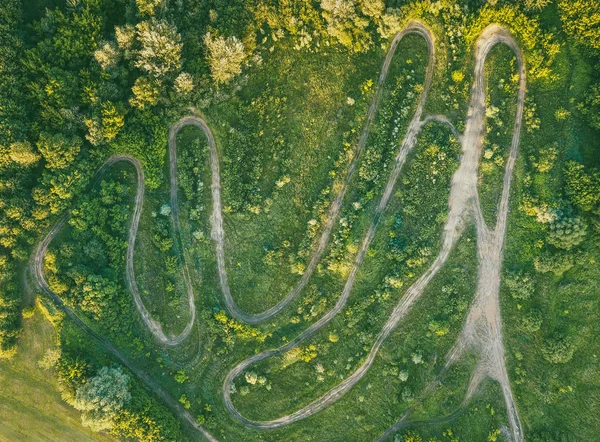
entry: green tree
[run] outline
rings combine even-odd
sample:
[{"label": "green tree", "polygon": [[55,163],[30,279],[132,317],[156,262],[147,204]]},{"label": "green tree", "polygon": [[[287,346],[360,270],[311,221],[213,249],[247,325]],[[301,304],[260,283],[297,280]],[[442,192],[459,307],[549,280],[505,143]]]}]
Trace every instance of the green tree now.
[{"label": "green tree", "polygon": [[557,253],[544,253],[534,259],[534,266],[537,272],[544,273],[552,272],[558,277],[562,276],[562,274],[570,269],[574,266],[574,260],[572,256],[565,252],[561,252]]},{"label": "green tree", "polygon": [[116,45],[112,42],[106,42],[102,47],[94,52],[94,57],[104,71],[115,67],[119,61],[120,54]]},{"label": "green tree", "polygon": [[583,211],[591,211],[600,199],[600,173],[594,169],[588,173],[583,165],[573,161],[569,161],[565,164],[564,171],[565,191],[570,201],[579,209]]},{"label": "green tree", "polygon": [[523,0],[524,5],[527,10],[535,10],[540,11],[550,4],[552,0]]},{"label": "green tree", "polygon": [[115,138],[124,124],[125,110],[122,105],[116,105],[109,101],[102,103],[102,121],[103,135],[106,140],[109,141]]},{"label": "green tree", "polygon": [[141,47],[137,52],[134,64],[139,69],[155,78],[159,79],[170,73],[177,72],[181,67],[181,52],[182,48],[181,37],[176,28],[172,25],[163,20],[157,20],[153,18],[152,19],[141,22],[136,25],[136,35]]},{"label": "green tree", "polygon": [[95,376],[88,379],[87,382],[77,389],[74,405],[74,407],[82,412],[82,422],[84,426],[88,426],[94,431],[100,431],[107,430],[113,427],[113,420],[131,398],[129,390],[129,376],[125,374],[121,368],[102,367]]},{"label": "green tree", "polygon": [[132,88],[133,96],[129,100],[129,102],[132,107],[136,107],[140,109],[155,105],[158,101],[159,95],[159,84],[155,81],[146,77],[138,77],[135,82]]},{"label": "green tree", "polygon": [[36,164],[41,158],[39,154],[34,151],[30,143],[26,141],[22,142],[17,142],[13,143],[10,147],[10,151],[9,156],[11,160],[20,165],[24,167],[28,167]]},{"label": "green tree", "polygon": [[235,76],[241,73],[243,63],[246,57],[244,48],[244,44],[235,37],[224,38],[223,36],[215,37],[209,32],[204,37],[204,42],[207,54],[207,60],[213,80],[217,83],[227,83]]},{"label": "green tree", "polygon": [[581,44],[596,49],[600,49],[600,2],[587,0],[559,0],[558,4],[560,15],[564,29],[573,39]]},{"label": "green tree", "polygon": [[529,276],[522,273],[516,274],[509,274],[505,280],[505,284],[509,290],[513,298],[517,300],[526,300],[530,298],[535,291],[535,287],[533,279]]},{"label": "green tree", "polygon": [[578,109],[587,120],[591,126],[597,129],[600,129],[600,83],[597,83],[590,86],[584,95],[583,101],[578,104]]},{"label": "green tree", "polygon": [[136,0],[136,4],[138,8],[140,15],[144,15],[151,16],[155,14],[157,8],[163,5],[164,1],[162,0]]},{"label": "green tree", "polygon": [[584,240],[586,233],[586,225],[584,221],[581,217],[574,215],[570,215],[568,211],[557,211],[556,219],[549,224],[547,240],[551,244],[562,249],[569,250],[578,245]]},{"label": "green tree", "polygon": [[68,137],[62,134],[56,134],[52,135],[48,133],[42,132],[37,143],[37,147],[46,162],[46,167],[50,169],[65,169],[71,165],[80,151],[82,145],[82,141],[78,136]]}]

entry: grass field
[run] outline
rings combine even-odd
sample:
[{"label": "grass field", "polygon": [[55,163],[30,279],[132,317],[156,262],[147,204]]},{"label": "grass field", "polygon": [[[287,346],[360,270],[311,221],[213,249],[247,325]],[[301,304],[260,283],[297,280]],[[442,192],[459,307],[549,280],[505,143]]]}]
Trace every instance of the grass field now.
[{"label": "grass field", "polygon": [[46,351],[57,347],[56,331],[52,324],[45,318],[40,310],[36,309],[34,316],[26,320],[18,354],[10,361],[0,360],[0,439],[7,442],[14,441],[110,441],[115,439],[102,434],[95,433],[81,425],[80,414],[61,399],[58,383],[52,371],[46,371],[38,366],[38,361],[42,359]]}]

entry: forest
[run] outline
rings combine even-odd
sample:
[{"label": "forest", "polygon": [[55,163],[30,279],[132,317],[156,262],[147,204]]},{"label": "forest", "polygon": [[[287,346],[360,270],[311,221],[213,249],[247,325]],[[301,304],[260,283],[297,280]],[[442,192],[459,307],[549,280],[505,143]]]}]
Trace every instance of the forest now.
[{"label": "forest", "polygon": [[[525,442],[595,440],[600,429],[599,301],[600,263],[600,1],[584,0],[5,0],[0,11],[0,401],[8,400],[19,371],[31,386],[47,376],[49,397],[66,404],[77,419],[66,426],[84,427],[92,440],[184,441],[201,439],[238,441],[383,440],[395,442],[509,440],[510,415],[500,385],[489,375],[471,397],[469,386],[484,351],[471,348],[455,361],[451,357],[477,293],[481,238],[476,223],[497,224],[516,119],[523,118],[510,193],[499,290],[504,359]],[[507,30],[517,43],[527,72],[523,114],[519,113],[519,56],[505,44],[493,47],[484,63],[484,124],[475,191],[483,222],[466,215],[464,231],[423,293],[381,343],[379,337],[403,301],[444,252],[454,181],[464,161],[479,41],[492,24]],[[266,429],[253,424],[274,421],[309,406],[360,371],[362,377],[335,402],[307,418]],[[1,439],[32,440],[57,423],[38,416],[31,430],[14,430],[23,416],[0,406]],[[416,22],[432,33],[435,51],[423,35],[396,36]],[[415,123],[414,147],[401,154]],[[46,288],[34,270],[39,257]],[[36,256],[45,238],[50,238],[42,257]],[[188,115],[197,123],[177,126]]]}]

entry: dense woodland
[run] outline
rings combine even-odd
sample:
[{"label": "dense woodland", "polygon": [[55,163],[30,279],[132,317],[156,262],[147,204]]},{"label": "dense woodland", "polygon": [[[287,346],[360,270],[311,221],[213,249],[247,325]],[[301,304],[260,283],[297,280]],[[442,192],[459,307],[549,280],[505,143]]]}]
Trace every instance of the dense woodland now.
[{"label": "dense woodland", "polygon": [[[169,126],[193,107],[213,126],[220,156],[226,227],[234,238],[227,248],[232,289],[244,311],[260,312],[280,301],[303,273],[362,128],[389,40],[412,19],[423,20],[436,34],[438,59],[425,114],[445,113],[462,132],[470,94],[473,44],[487,24],[498,22],[508,27],[519,41],[526,60],[528,80],[524,125],[512,194],[501,296],[509,372],[529,441],[590,440],[598,434],[600,371],[596,362],[600,279],[600,6],[597,0],[414,1],[400,0],[5,0],[0,11],[0,358],[11,359],[18,351],[22,330],[37,307],[59,330],[58,345],[39,362],[60,380],[65,400],[82,413],[83,424],[116,437],[146,440],[187,440],[186,428],[140,382],[56,311],[48,299],[31,300],[36,291],[26,271],[34,246],[65,211],[72,215],[45,258],[45,269],[52,291],[153,375],[220,440],[257,440],[227,414],[219,392],[226,371],[246,357],[294,338],[335,304],[386,182],[394,158],[422,89],[427,53],[422,39],[400,44],[371,133],[319,268],[302,296],[280,316],[252,328],[229,317],[220,294],[210,230],[210,174],[206,144],[200,132],[186,129],[178,135],[182,230],[181,243],[173,231],[168,197],[167,140]],[[446,127],[431,125],[421,133],[360,274],[356,295],[341,316],[296,350],[258,364],[234,382],[234,404],[252,419],[277,418],[322,395],[358,366],[397,300],[438,254],[452,172],[457,168],[461,147]],[[477,265],[471,232],[412,317],[422,325],[396,331],[366,381],[379,396],[368,398],[364,385],[323,418],[266,434],[265,440],[315,440],[349,421],[345,440],[373,440],[419,399],[424,420],[457,408],[468,380],[460,367],[448,375],[447,400],[434,404],[418,398],[428,378],[440,372],[440,361],[458,334],[473,295]],[[136,183],[132,169],[115,165],[94,181],[96,171],[109,156],[119,152],[141,159],[147,192],[135,266],[149,309],[171,333],[180,331],[187,318],[181,274],[183,253],[193,262],[200,322],[192,343],[177,351],[157,348],[139,320],[124,277],[127,238]],[[480,195],[486,221],[493,221],[514,121],[517,80],[513,53],[499,47],[487,61],[486,138],[480,166]],[[491,387],[469,411],[481,423],[470,429],[465,415],[444,427],[416,428],[397,433],[396,441],[447,440],[500,440],[502,396]],[[369,410],[393,410],[393,416],[369,417]]]}]

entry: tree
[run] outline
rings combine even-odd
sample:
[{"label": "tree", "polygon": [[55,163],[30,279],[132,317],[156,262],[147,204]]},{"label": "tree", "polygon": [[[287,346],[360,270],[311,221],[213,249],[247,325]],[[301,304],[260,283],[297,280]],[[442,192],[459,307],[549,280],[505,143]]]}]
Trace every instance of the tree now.
[{"label": "tree", "polygon": [[600,173],[594,170],[588,173],[583,165],[573,161],[569,161],[565,164],[564,171],[565,191],[570,201],[579,209],[583,211],[591,211],[599,200],[600,202]]},{"label": "tree", "polygon": [[36,146],[46,161],[46,167],[50,169],[64,169],[68,167],[72,164],[79,152],[82,144],[82,140],[78,136],[68,137],[62,134],[56,134],[52,135],[48,133],[42,132]]},{"label": "tree", "polygon": [[505,280],[505,283],[510,292],[512,297],[517,300],[526,300],[530,298],[535,291],[534,281],[531,277],[525,274],[521,273],[515,274],[509,274]]},{"label": "tree", "polygon": [[526,9],[529,10],[535,10],[540,11],[545,8],[548,4],[550,4],[551,0],[524,0],[524,4]]},{"label": "tree", "polygon": [[[327,30],[328,34],[337,39],[340,43],[348,48],[360,51],[366,49],[370,46],[371,40],[369,35],[365,30],[369,22],[369,18],[358,13],[354,0],[321,0],[321,7],[323,11],[323,15],[327,22]],[[363,2],[361,5],[363,11],[377,14],[377,5],[373,2]]]},{"label": "tree", "polygon": [[101,67],[105,71],[116,66],[119,60],[120,56],[118,49],[113,42],[106,42],[102,47],[94,52],[94,57]]},{"label": "tree", "polygon": [[558,3],[559,10],[564,30],[576,41],[583,45],[596,49],[600,49],[600,2],[587,0],[560,0]]},{"label": "tree", "polygon": [[87,133],[85,137],[92,145],[96,146],[101,144],[104,140],[104,135],[102,125],[98,118],[87,118],[83,120],[87,129]]},{"label": "tree", "polygon": [[109,101],[102,103],[102,121],[103,135],[106,140],[109,141],[115,138],[124,124],[125,111],[123,107],[124,106],[116,105]]},{"label": "tree", "polygon": [[126,58],[129,58],[132,49],[135,42],[136,30],[132,25],[126,25],[122,27],[116,26],[115,29],[115,36],[119,49],[124,50]]},{"label": "tree", "polygon": [[177,77],[174,82],[174,87],[177,92],[182,95],[189,94],[193,90],[194,86],[193,80],[192,76],[188,73],[182,72]]},{"label": "tree", "polygon": [[136,4],[138,8],[140,15],[147,15],[151,16],[155,14],[157,8],[163,4],[163,0],[136,0]]},{"label": "tree", "polygon": [[153,106],[158,102],[159,94],[159,85],[154,81],[145,77],[138,77],[135,82],[132,88],[133,96],[129,100],[130,106],[142,109],[148,106]]},{"label": "tree", "polygon": [[121,368],[102,367],[94,377],[88,379],[87,382],[77,389],[75,400],[74,407],[82,412],[82,422],[84,426],[88,426],[94,431],[100,431],[107,430],[113,427],[113,420],[131,398],[129,390],[129,376],[125,374]]},{"label": "tree", "polygon": [[136,54],[135,66],[155,78],[160,78],[165,76],[166,74],[178,71],[181,66],[181,52],[182,48],[181,37],[177,32],[176,28],[165,21],[152,19],[138,23],[136,26],[136,35],[141,47]]},{"label": "tree", "polygon": [[11,144],[9,154],[10,159],[16,163],[22,166],[27,167],[32,166],[40,160],[41,156],[34,151],[30,143],[26,141],[22,142],[16,142]]},{"label": "tree", "polygon": [[381,16],[385,8],[384,2],[381,0],[360,0],[359,5],[360,3],[360,8],[362,13],[367,16],[376,18]]},{"label": "tree", "polygon": [[600,129],[600,83],[597,83],[590,86],[584,95],[584,98],[582,102],[578,104],[578,109],[588,121],[591,126],[597,129]]},{"label": "tree", "polygon": [[213,37],[209,31],[204,37],[204,43],[206,47],[207,55],[207,60],[213,80],[217,83],[227,83],[235,76],[242,72],[241,66],[246,57],[244,48],[244,44],[235,37],[223,38],[225,37]]},{"label": "tree", "polygon": [[575,246],[579,245],[585,237],[586,233],[586,225],[583,219],[578,216],[573,216],[567,211],[563,210],[558,212],[555,220],[549,224],[548,236],[547,238],[549,243],[559,248],[569,250]]}]

